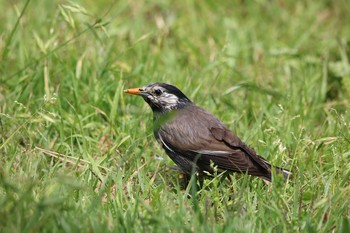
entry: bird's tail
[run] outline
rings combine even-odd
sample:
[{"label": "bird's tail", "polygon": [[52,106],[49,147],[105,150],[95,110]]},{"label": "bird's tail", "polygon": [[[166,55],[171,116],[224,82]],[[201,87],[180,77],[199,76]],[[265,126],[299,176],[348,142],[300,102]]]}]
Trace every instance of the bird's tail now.
[{"label": "bird's tail", "polygon": [[280,174],[283,175],[284,179],[286,180],[290,178],[291,178],[292,174],[293,173],[289,170],[279,167],[273,167],[275,170],[276,174]]},{"label": "bird's tail", "polygon": [[262,161],[265,166],[266,170],[267,173],[260,177],[270,182],[272,181],[272,178],[273,168],[276,175],[282,175],[285,181],[292,177],[292,173],[290,170],[282,168],[283,167],[273,166],[267,161],[264,158],[260,157]]},{"label": "bird's tail", "polygon": [[292,177],[292,172],[290,170],[282,168],[283,167],[272,166],[268,161],[261,157],[260,158],[261,160],[265,166],[267,173],[264,177],[263,175],[262,178],[266,180],[271,182],[272,178],[273,169],[274,169],[276,174],[279,175],[283,175],[284,179],[286,180]]}]

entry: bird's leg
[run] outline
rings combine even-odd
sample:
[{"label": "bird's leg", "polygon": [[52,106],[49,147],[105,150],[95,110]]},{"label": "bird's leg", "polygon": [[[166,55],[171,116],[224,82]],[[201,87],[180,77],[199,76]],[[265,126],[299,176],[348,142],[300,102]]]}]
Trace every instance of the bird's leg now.
[{"label": "bird's leg", "polygon": [[178,177],[180,181],[180,185],[182,190],[186,190],[187,186],[188,186],[191,179],[191,176],[185,173],[180,173],[178,176]]},{"label": "bird's leg", "polygon": [[230,185],[230,189],[231,193],[234,193],[233,182],[233,181],[230,175],[228,173],[227,178],[229,181]]},{"label": "bird's leg", "polygon": [[267,185],[269,187],[269,191],[272,191],[272,182],[268,181],[269,180],[262,179],[262,180],[266,186]]}]

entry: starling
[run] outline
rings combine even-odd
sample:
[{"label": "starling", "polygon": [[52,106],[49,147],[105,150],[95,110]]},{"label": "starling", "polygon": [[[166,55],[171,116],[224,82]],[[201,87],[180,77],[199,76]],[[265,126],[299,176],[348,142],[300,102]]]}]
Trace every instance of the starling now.
[{"label": "starling", "polygon": [[267,181],[271,181],[273,168],[277,174],[281,174],[286,178],[291,175],[291,172],[282,168],[273,166],[243,142],[228,128],[212,114],[195,104],[176,87],[172,85],[164,83],[153,83],[140,88],[125,89],[125,93],[141,96],[146,101],[153,111],[154,129],[154,136],[161,145],[168,155],[185,174],[190,175],[195,171],[200,176],[205,176],[214,172],[212,167],[216,167],[218,171],[222,172],[226,171],[230,172],[245,173],[250,175],[259,177]]}]

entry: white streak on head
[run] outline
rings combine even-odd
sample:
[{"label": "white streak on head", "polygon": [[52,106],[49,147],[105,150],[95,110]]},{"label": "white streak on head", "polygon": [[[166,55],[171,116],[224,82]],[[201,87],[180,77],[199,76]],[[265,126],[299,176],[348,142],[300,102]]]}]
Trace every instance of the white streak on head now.
[{"label": "white streak on head", "polygon": [[[179,102],[179,98],[175,95],[167,92],[167,90],[160,86],[154,86],[150,87],[145,87],[144,89],[151,94],[146,97],[150,100],[150,101],[156,105],[160,106],[166,110],[170,110],[176,108]],[[163,92],[159,95],[158,95],[154,92],[157,90],[161,90]]]},{"label": "white streak on head", "polygon": [[177,105],[179,101],[179,98],[176,96],[175,95],[164,92],[161,96],[158,97],[158,100],[161,105],[165,106],[166,109],[171,109]]}]

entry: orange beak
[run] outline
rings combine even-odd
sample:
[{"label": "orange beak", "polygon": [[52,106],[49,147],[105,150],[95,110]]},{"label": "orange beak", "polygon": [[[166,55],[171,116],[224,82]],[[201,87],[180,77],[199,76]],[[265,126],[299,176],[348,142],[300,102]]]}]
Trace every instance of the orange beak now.
[{"label": "orange beak", "polygon": [[132,88],[130,89],[124,90],[125,93],[135,95],[140,95],[141,93],[140,89],[142,88]]}]

